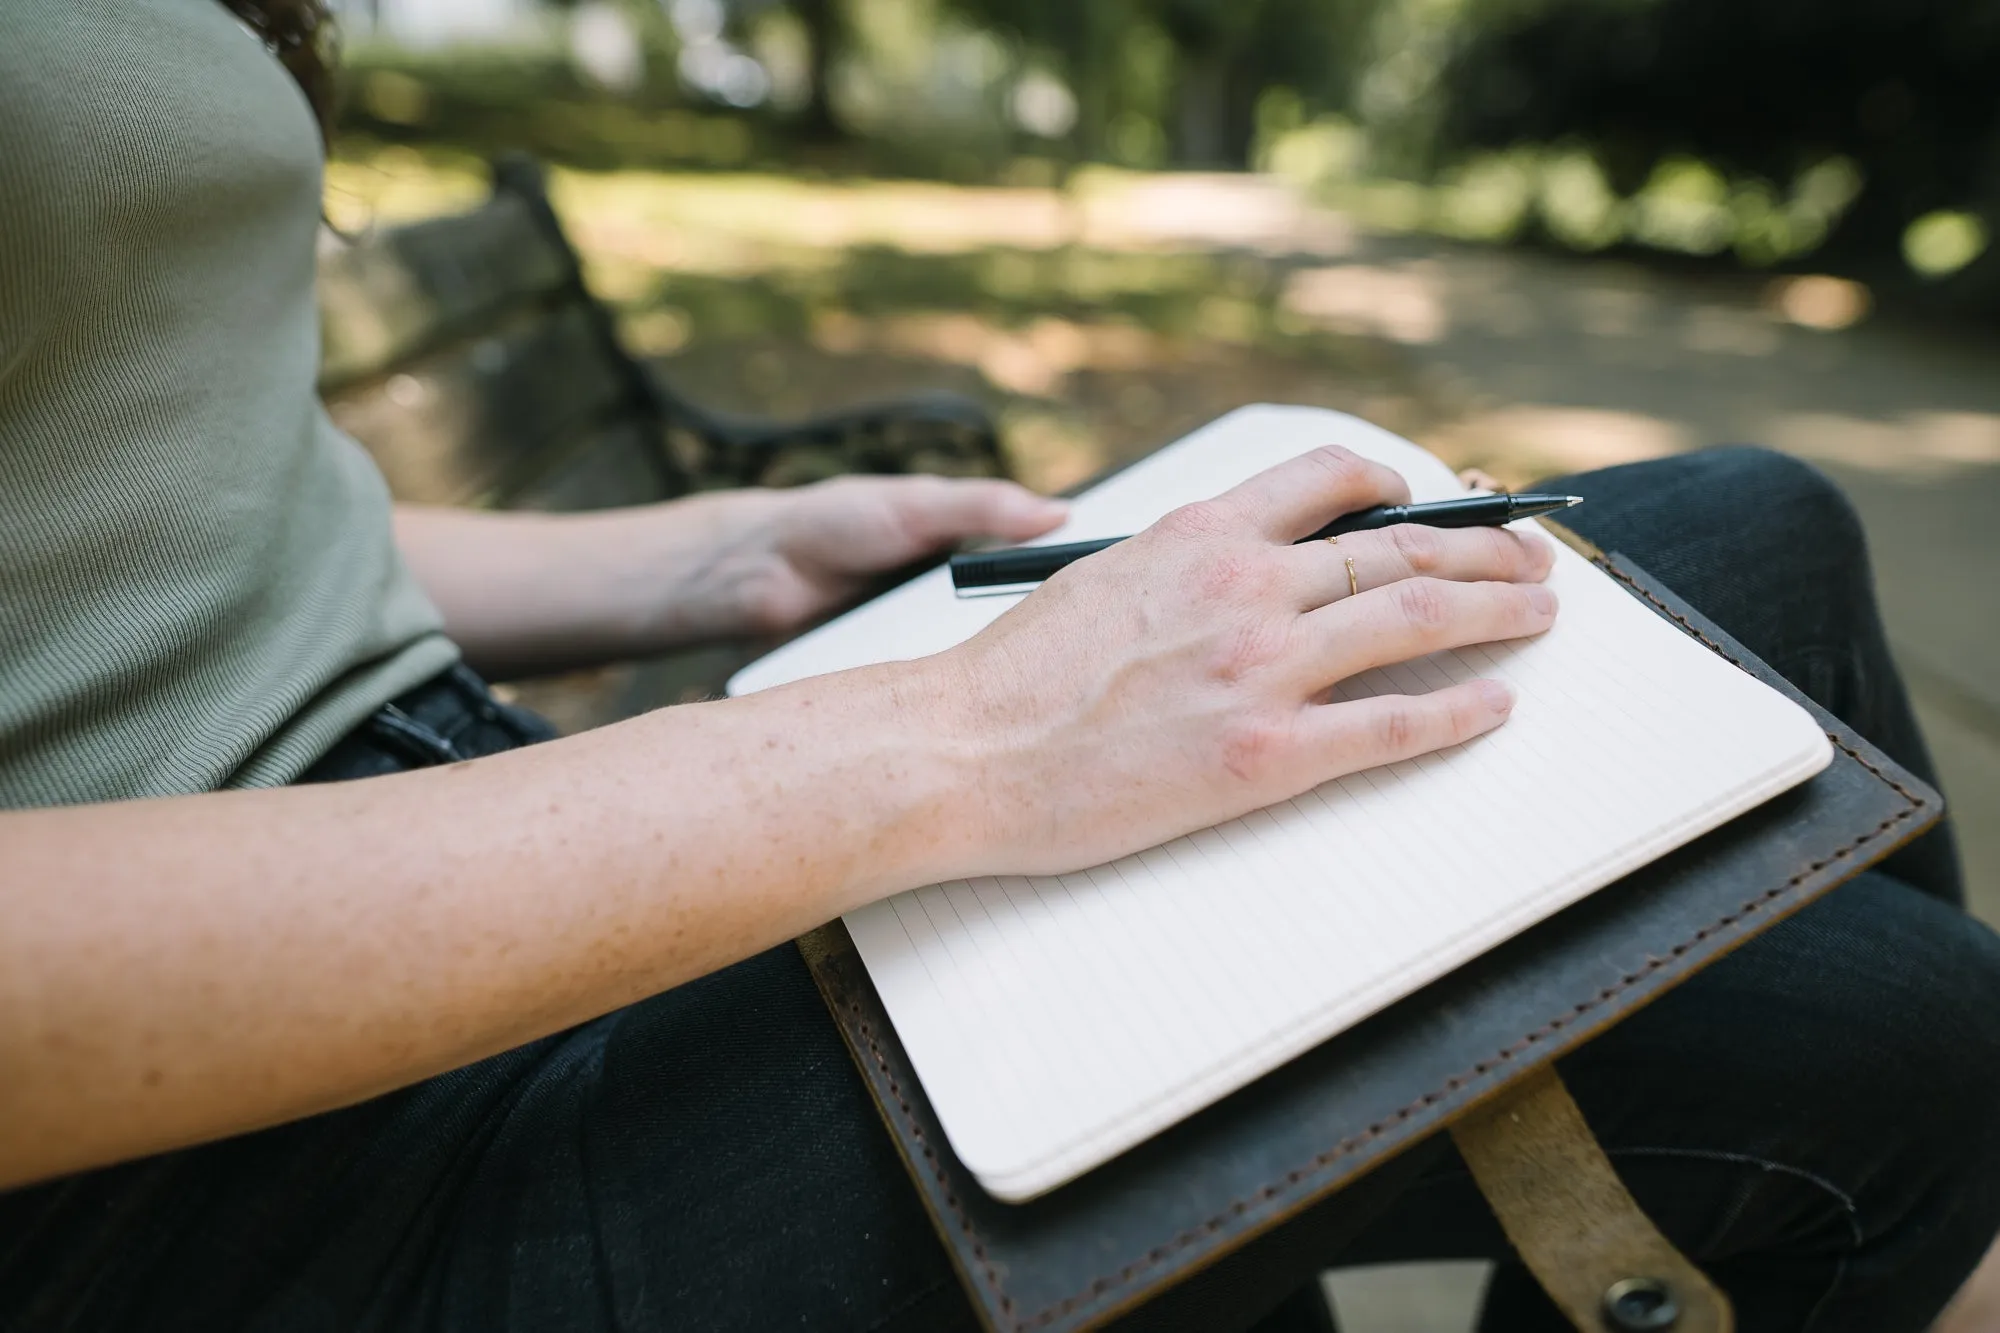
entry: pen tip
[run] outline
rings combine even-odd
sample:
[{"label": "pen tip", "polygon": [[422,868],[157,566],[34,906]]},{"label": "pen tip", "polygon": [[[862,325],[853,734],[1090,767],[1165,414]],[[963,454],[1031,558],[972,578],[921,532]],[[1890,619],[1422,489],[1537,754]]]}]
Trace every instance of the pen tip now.
[{"label": "pen tip", "polygon": [[1584,497],[1580,496],[1572,495],[1565,497],[1566,502],[1565,507],[1574,507],[1584,502]]}]

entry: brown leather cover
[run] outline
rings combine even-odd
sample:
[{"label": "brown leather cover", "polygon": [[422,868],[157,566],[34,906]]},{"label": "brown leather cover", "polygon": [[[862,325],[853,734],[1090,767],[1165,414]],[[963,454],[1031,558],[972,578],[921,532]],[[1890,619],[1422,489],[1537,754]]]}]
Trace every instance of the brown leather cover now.
[{"label": "brown leather cover", "polygon": [[[1582,1042],[1923,831],[1942,814],[1941,799],[1628,562],[1596,553],[1597,563],[1650,606],[1714,650],[1811,709],[1837,747],[1834,762],[1816,778],[1584,900],[1117,1159],[1026,1205],[1007,1205],[989,1196],[951,1153],[845,929],[837,921],[799,942],[974,1302],[989,1327],[1009,1333],[1051,1333],[1095,1327],[1220,1259],[1255,1234],[1344,1188],[1508,1085]],[[1351,1200],[1355,1230],[1400,1172],[1390,1169],[1315,1214],[1314,1227]]]}]

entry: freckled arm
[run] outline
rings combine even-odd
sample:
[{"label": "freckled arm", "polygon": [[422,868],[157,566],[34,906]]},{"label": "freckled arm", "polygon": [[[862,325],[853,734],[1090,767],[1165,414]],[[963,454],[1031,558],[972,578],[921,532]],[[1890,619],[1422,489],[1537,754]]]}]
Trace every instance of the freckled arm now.
[{"label": "freckled arm", "polygon": [[593,1017],[782,942],[855,905],[942,876],[963,836],[964,778],[935,721],[936,673],[878,667],[734,701],[674,708],[546,746],[434,770],[348,783],[0,815],[0,1187],[220,1136],[354,1102]]}]

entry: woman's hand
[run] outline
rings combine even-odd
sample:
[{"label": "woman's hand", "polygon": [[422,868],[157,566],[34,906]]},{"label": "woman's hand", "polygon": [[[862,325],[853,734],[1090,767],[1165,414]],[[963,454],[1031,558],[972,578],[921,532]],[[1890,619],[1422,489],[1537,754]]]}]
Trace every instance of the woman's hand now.
[{"label": "woman's hand", "polygon": [[396,535],[400,550],[474,668],[494,680],[651,655],[690,643],[792,631],[854,599],[875,577],[974,536],[1023,541],[1059,525],[1067,507],[1006,481],[909,477],[844,477],[795,489],[725,491],[653,505],[580,514],[489,513],[404,506],[397,512]]},{"label": "woman's hand", "polygon": [[[1409,499],[1399,475],[1339,448],[1325,448],[1269,470],[1217,499],[1180,508],[1134,539],[1066,568],[971,642],[912,668],[937,672],[947,733],[961,742],[982,810],[954,874],[1053,872],[1099,862],[1296,795],[1331,778],[1463,742],[1504,722],[1513,703],[1505,684],[1479,680],[1424,695],[1325,702],[1330,687],[1358,672],[1465,645],[1523,637],[1546,630],[1556,614],[1555,596],[1541,585],[1554,560],[1548,543],[1503,529],[1440,530],[1411,525],[1294,546],[1292,542],[1342,512]],[[1360,592],[1350,596],[1348,559]]]},{"label": "woman's hand", "polygon": [[1018,543],[1051,530],[1064,520],[1068,506],[1006,481],[921,476],[844,476],[794,490],[739,493],[745,526],[716,563],[717,583],[753,633],[782,633],[803,626],[858,596],[874,578],[978,536]]}]

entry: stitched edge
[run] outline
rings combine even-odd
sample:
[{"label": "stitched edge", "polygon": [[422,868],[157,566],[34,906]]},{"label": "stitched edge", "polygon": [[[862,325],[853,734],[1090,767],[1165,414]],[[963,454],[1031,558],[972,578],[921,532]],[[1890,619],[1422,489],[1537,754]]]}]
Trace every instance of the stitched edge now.
[{"label": "stitched edge", "polygon": [[[1225,1209],[1073,1295],[1030,1315],[1013,1318],[1013,1333],[1031,1333],[1126,1284],[1257,1207],[1281,1195],[1488,1074],[1686,955],[1696,946],[1792,892],[1807,879],[1911,818],[1928,804],[1830,731],[1828,740],[1910,804],[1822,859],[1811,862],[1784,882],[1741,905],[1606,988],[1412,1102],[1289,1171],[1281,1179],[1229,1204]],[[980,1275],[1003,1315],[1013,1316],[1014,1305],[989,1260],[985,1246],[953,1189],[936,1151],[922,1130],[857,1001],[847,1002],[857,1030],[871,1054],[915,1144],[919,1146],[943,1197],[980,1266]],[[1628,575],[1601,558],[1592,561],[1732,665],[1744,670],[1743,663]]]},{"label": "stitched edge", "polygon": [[[913,1110],[879,1045],[858,1001],[850,999],[847,1004],[855,1026],[880,1071],[882,1079],[902,1116],[911,1139],[918,1145],[940,1189],[944,1201],[971,1245],[974,1258],[979,1262],[985,1283],[1003,1313],[1012,1314],[1014,1302],[1001,1285],[999,1278],[988,1260],[985,1247],[954,1191],[935,1149],[916,1120]],[[1043,1324],[1063,1311],[1045,1312],[1035,1318]],[[1031,1326],[1018,1319],[1015,1324],[1017,1331]],[[1073,1300],[1089,1299],[1085,1294]]]}]

